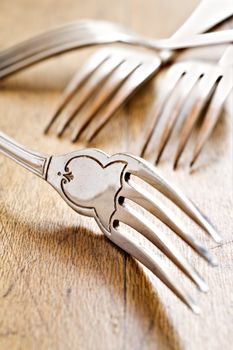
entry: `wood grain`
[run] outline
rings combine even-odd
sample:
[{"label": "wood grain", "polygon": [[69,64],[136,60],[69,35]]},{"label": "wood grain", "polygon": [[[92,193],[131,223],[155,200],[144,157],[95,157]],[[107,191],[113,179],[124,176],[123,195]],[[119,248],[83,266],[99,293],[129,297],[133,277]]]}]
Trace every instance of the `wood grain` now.
[{"label": "wood grain", "polygon": [[[187,193],[216,225],[223,236],[223,243],[218,245],[212,242],[194,225],[177,212],[184,219],[190,230],[202,238],[218,257],[220,262],[219,267],[213,269],[196,256],[175,237],[157,222],[159,228],[166,231],[208,281],[210,290],[207,295],[199,294],[189,282],[173,266],[169,265],[174,273],[199,301],[202,308],[201,316],[195,316],[184,306],[149,272],[102,236],[93,221],[75,214],[48,185],[4,158],[0,156],[0,260],[0,349],[123,349],[191,349],[231,350],[233,340],[233,290],[232,145],[230,115],[224,115],[207,145],[193,173],[189,174],[186,163],[190,155],[192,142],[185,153],[178,171],[172,172],[170,163],[174,150],[172,141],[158,169]],[[12,1],[0,0],[0,47],[4,48],[54,25],[79,18],[102,18],[122,22],[144,34],[158,36],[168,36],[183,21],[198,1],[140,0],[101,1],[61,0],[42,0],[37,3],[27,0]],[[29,147],[48,153],[63,153],[84,145],[72,145],[66,140],[59,141],[53,136],[43,137],[42,131],[67,81],[86,57],[87,51],[66,54],[41,64],[2,82],[0,86],[0,129]],[[135,152],[143,123],[152,98],[156,95],[157,86],[154,82],[136,96],[104,129],[92,144],[108,152],[123,151]],[[232,109],[232,99],[228,105]]]}]

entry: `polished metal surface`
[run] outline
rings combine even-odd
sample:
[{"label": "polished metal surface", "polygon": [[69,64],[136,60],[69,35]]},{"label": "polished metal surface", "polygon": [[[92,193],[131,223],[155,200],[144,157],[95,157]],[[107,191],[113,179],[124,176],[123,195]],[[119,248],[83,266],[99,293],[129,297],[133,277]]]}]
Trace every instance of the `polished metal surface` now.
[{"label": "polished metal surface", "polygon": [[232,11],[233,7],[233,3],[232,0],[201,0],[196,8],[186,22],[178,29],[173,37],[177,37],[184,36],[185,33],[203,33],[209,30],[233,15]]},{"label": "polished metal surface", "polygon": [[[116,34],[122,40],[122,34],[127,38],[132,35],[137,37],[138,35],[118,24],[102,21],[82,21],[74,22],[44,33],[0,52],[0,77],[4,77],[39,61],[47,58],[55,53],[53,47],[61,53],[64,51],[74,48],[82,47],[86,45],[104,43],[104,39],[111,43],[111,36],[115,43],[117,39]],[[232,15],[233,15],[233,4],[231,0],[202,0],[192,14],[178,30],[173,37],[178,38],[185,35],[202,33],[212,28]],[[110,37],[106,40],[106,31]],[[143,39],[144,45],[145,40]]]},{"label": "polished metal surface", "polygon": [[[132,49],[112,48],[108,48],[97,51],[77,72],[68,84],[63,93],[48,124],[45,129],[46,134],[61,115],[61,121],[58,123],[57,134],[60,138],[68,128],[72,130],[71,135],[72,142],[75,142],[86,129],[88,126],[88,131],[85,137],[86,141],[90,142],[114,114],[119,107],[124,103],[143,85],[156,74],[162,65],[175,59],[177,53],[174,51],[164,50],[157,54],[143,53]],[[212,0],[203,0],[176,33],[171,38],[177,38],[190,34],[194,34],[209,29],[232,14],[233,5],[227,0],[224,7],[221,1],[215,0],[214,9]],[[79,91],[79,99],[70,109],[69,107],[73,97]],[[92,98],[92,104],[86,107],[90,98]],[[145,143],[149,142],[149,136],[146,135]],[[67,107],[66,113],[62,114]]]},{"label": "polished metal surface", "polygon": [[89,20],[84,21],[78,21],[50,31],[40,35],[27,41],[0,52],[0,78],[3,78],[40,61],[55,55],[61,54],[68,51],[93,45],[98,45],[114,43],[121,43],[138,46],[153,50],[176,50],[194,47],[229,43],[233,42],[233,31],[229,30],[212,33],[182,36],[168,39],[157,39],[159,40],[145,38],[126,29],[120,25],[109,22]]},{"label": "polished metal surface", "polygon": [[[79,101],[65,114],[65,118],[58,124],[57,135],[61,137],[70,125],[72,130],[71,138],[74,143],[88,126],[88,131],[85,136],[86,140],[90,142],[113,115],[118,108],[124,103],[143,85],[156,74],[162,65],[175,58],[177,54],[177,50],[170,51],[169,48],[180,48],[185,43],[186,47],[197,44],[201,37],[202,44],[208,41],[213,43],[217,38],[232,37],[232,30],[210,33],[205,36],[194,35],[210,28],[233,14],[233,3],[228,0],[203,0],[177,32],[170,39],[162,40],[152,40],[143,38],[117,24],[101,21],[81,21],[72,23],[45,33],[7,50],[0,52],[0,78],[4,77],[52,55],[76,47],[105,42],[114,42],[119,41],[151,48],[158,48],[160,52],[141,53],[133,49],[111,48],[101,50],[92,56],[73,78],[65,90],[44,132],[48,132],[77,91],[80,92]],[[180,141],[173,166],[176,167],[183,150],[188,140],[193,126],[211,93],[214,85],[218,80],[218,93],[213,102],[211,112],[207,115],[198,139],[191,163],[193,164],[216,123],[224,102],[231,90],[231,82],[228,75],[229,67],[223,70],[210,68],[202,64],[200,68],[195,67],[196,62],[172,67],[165,85],[164,94],[156,103],[148,126],[145,132],[141,155],[146,154],[147,146],[154,143],[154,131],[161,114],[169,115],[169,121],[162,135],[155,162],[158,163],[172,132],[173,128],[186,99],[192,92],[201,74],[205,77],[202,79],[203,91],[199,95],[198,106],[193,113],[195,98],[191,104],[192,109],[187,115],[186,122],[180,136]],[[182,78],[187,84],[176,97],[170,97]],[[78,112],[83,109],[94,94],[93,104],[80,115],[77,124],[75,118]],[[198,70],[202,67],[204,74]],[[223,75],[228,77],[222,79]]]},{"label": "polished metal surface", "polygon": [[[190,161],[190,166],[193,166],[205,143],[211,134],[224,106],[226,100],[233,88],[233,45],[229,45],[223,54],[218,64],[209,63],[197,60],[182,62],[173,65],[166,74],[159,96],[155,102],[150,113],[147,126],[145,128],[144,141],[141,152],[141,156],[146,156],[147,150],[154,149],[154,159],[150,156],[151,160],[158,164],[164,152],[179,119],[183,119],[180,127],[178,146],[175,154],[174,163],[174,168],[176,168],[187,143],[190,137],[191,133],[199,118],[202,114],[202,124],[197,135],[192,157]],[[159,124],[160,120],[166,120],[159,138],[157,134],[157,128],[161,129]]]},{"label": "polished metal surface", "polygon": [[[55,123],[58,124],[56,131],[59,138],[70,126],[71,134],[71,139],[74,143],[88,126],[88,132],[84,138],[89,142],[93,139],[98,132],[109,120],[120,106],[145,83],[154,76],[160,67],[162,62],[158,56],[148,53],[141,53],[136,50],[121,48],[103,48],[94,53],[77,72],[68,84],[63,93],[48,124],[45,129],[46,134]],[[73,103],[71,108],[69,108],[73,97],[78,92],[80,97]],[[92,98],[92,103],[88,105],[90,98]],[[66,113],[61,113],[67,109]]]},{"label": "polished metal surface", "polygon": [[[156,227],[156,225],[131,204],[135,203],[159,219],[179,236],[201,256],[212,265],[217,265],[216,259],[196,237],[191,235],[179,221],[175,214],[159,201],[152,190],[154,188],[175,204],[204,230],[216,241],[220,241],[219,235],[208,220],[186,196],[160,176],[153,166],[142,159],[126,153],[110,156],[96,149],[85,149],[59,156],[47,156],[32,152],[21,146],[4,134],[0,132],[0,152],[7,156],[47,181],[60,195],[68,205],[78,213],[94,218],[102,231],[111,241],[133,256],[149,269],[179,298],[195,312],[199,313],[199,308],[179,282],[172,277],[165,265],[152,251],[140,243],[136,236],[132,237],[122,224],[134,229],[138,235],[142,235],[166,255],[201,291],[206,292],[209,288],[203,279],[169,240],[166,235]],[[145,189],[143,185],[138,183],[138,178],[146,185],[151,187],[151,191]]]}]

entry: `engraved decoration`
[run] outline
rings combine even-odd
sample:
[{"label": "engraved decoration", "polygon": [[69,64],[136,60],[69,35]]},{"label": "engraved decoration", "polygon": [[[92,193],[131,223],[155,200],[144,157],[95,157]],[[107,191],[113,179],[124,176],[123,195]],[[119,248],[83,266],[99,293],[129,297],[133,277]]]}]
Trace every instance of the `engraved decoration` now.
[{"label": "engraved decoration", "polygon": [[61,182],[61,187],[63,192],[69,201],[79,207],[95,209],[96,216],[103,222],[104,221],[107,227],[109,226],[109,222],[105,222],[107,217],[110,218],[116,209],[115,198],[122,186],[121,179],[123,171],[126,165],[126,163],[118,161],[112,162],[111,161],[105,166],[95,159],[89,156],[78,156],[73,158],[72,158],[67,162],[63,173],[59,172],[58,175],[62,177]]}]

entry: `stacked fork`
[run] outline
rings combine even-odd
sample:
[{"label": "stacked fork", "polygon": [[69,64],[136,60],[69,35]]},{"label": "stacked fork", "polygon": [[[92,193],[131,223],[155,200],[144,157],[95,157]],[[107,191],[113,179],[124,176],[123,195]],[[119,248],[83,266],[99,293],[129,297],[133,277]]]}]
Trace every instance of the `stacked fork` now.
[{"label": "stacked fork", "polygon": [[[61,115],[61,121],[57,129],[57,134],[60,138],[70,125],[72,130],[71,139],[73,143],[77,140],[86,128],[85,141],[90,142],[110,119],[114,113],[140,86],[145,84],[156,72],[159,62],[151,55],[124,49],[115,48],[113,49],[103,49],[94,54],[77,73],[66,88],[45,130],[46,134]],[[168,69],[160,94],[157,98],[148,119],[148,124],[142,137],[144,141],[141,147],[141,156],[145,156],[148,146],[155,145],[157,140],[156,127],[160,118],[167,121],[166,125],[161,137],[155,161],[157,165],[167,144],[177,120],[180,116],[185,114],[185,121],[180,133],[180,140],[174,162],[174,168],[176,167],[194,126],[208,102],[211,101],[198,137],[191,163],[193,165],[205,143],[209,137],[217,121],[224,104],[233,87],[232,75],[228,73],[232,70],[233,46],[229,46],[224,53],[217,66],[200,61],[180,62]],[[83,113],[82,108],[86,105],[90,97],[95,98]],[[79,92],[77,101],[72,104],[72,97]],[[71,109],[67,108],[67,114],[63,110],[70,105],[71,99]],[[74,119],[79,111],[78,120]]]},{"label": "stacked fork", "polygon": [[[95,53],[75,75],[66,88],[45,130],[46,134],[60,116],[61,121],[58,125],[57,134],[60,138],[69,126],[71,129],[71,142],[77,141],[83,131],[87,129],[85,140],[89,143],[109,120],[120,106],[124,103],[143,85],[155,75],[162,60],[164,64],[171,59],[171,52],[162,51],[159,60],[156,55],[133,50],[117,48],[102,49]],[[157,141],[156,127],[160,119],[167,120],[166,124],[159,141],[157,152],[153,151],[155,164],[158,164],[172,133],[177,120],[182,116],[184,120],[180,133],[180,139],[174,161],[174,168],[176,168],[183,151],[189,139],[192,129],[201,115],[206,112],[197,140],[190,165],[194,164],[205,143],[210,136],[219,117],[225,102],[231,91],[233,86],[231,75],[233,49],[230,45],[222,56],[218,65],[210,64],[200,61],[179,62],[168,69],[161,92],[155,102],[148,119],[148,123],[143,134],[140,155],[146,156],[148,147],[154,149]],[[72,104],[72,98],[79,91],[78,100]],[[92,96],[92,104],[85,108],[84,107]],[[182,29],[174,36],[182,34]],[[187,29],[184,24],[183,29]],[[76,117],[78,113],[78,121]]]},{"label": "stacked fork", "polygon": [[[88,149],[60,156],[48,156],[32,152],[20,145],[0,132],[0,152],[6,155],[45,180],[53,186],[70,207],[77,212],[94,218],[102,231],[110,240],[137,259],[150,270],[160,279],[185,303],[196,313],[199,309],[193,300],[164,267],[163,263],[150,251],[140,244],[138,240],[130,237],[122,224],[142,235],[151,242],[175,264],[202,291],[207,291],[207,285],[199,274],[170,242],[164,234],[157,229],[154,224],[140,213],[140,209],[147,211],[164,223],[201,256],[212,265],[216,265],[217,261],[199,240],[188,232],[179,221],[175,215],[154,196],[142,186],[137,184],[138,180],[155,189],[176,205],[213,238],[216,242],[220,242],[220,237],[214,228],[192,202],[160,176],[152,166],[141,159],[129,154],[117,154],[110,156],[98,150]],[[127,98],[143,83],[152,77],[160,66],[161,61],[166,62],[170,59],[171,55],[163,51],[160,58],[153,54],[135,53],[134,51],[114,49],[110,50],[103,49],[90,60],[84,70],[79,71],[67,88],[61,101],[46,131],[53,125],[62,110],[73,95],[80,87],[81,93],[78,102],[67,117],[60,125],[58,132],[59,137],[74,120],[76,112],[82,108],[90,96],[100,87],[103,87],[90,109],[81,118],[72,135],[74,142],[92,119],[101,111],[100,118],[93,128],[89,129],[88,140],[92,139],[95,134],[107,121],[123,101]],[[11,51],[0,54],[0,76],[5,76],[47,56],[51,56],[56,53],[58,43],[62,44],[62,50],[67,50],[75,39],[71,36],[71,43],[66,44],[66,31],[72,30],[72,26],[60,31],[51,34],[54,39],[52,48],[48,44],[48,36],[44,35],[42,41],[40,37],[35,39],[34,46],[30,42],[25,45],[20,45],[12,51],[17,55],[13,56]],[[206,96],[210,94],[214,83],[220,81],[225,81],[220,73],[216,74],[207,69],[210,80]],[[190,91],[198,78],[202,77],[201,70],[197,70],[189,83],[189,88],[186,93]],[[180,63],[176,79],[171,80],[173,89],[183,74],[184,66]],[[227,79],[221,97],[226,95],[225,86],[229,91],[231,86]],[[102,110],[103,102],[106,102],[104,114]],[[137,205],[139,210],[135,210],[133,205]],[[22,52],[24,46],[28,49]],[[176,120],[173,115],[172,121]],[[119,33],[124,36],[124,32]]]},{"label": "stacked fork", "polygon": [[[212,132],[223,110],[224,104],[233,88],[233,45],[229,45],[224,51],[218,63],[216,64],[198,60],[179,62],[168,69],[158,96],[152,108],[148,119],[148,123],[143,137],[144,141],[141,150],[141,156],[145,156],[148,149],[154,149],[157,143],[157,151],[153,151],[154,163],[158,164],[178,120],[182,121],[179,132],[179,139],[178,146],[176,151],[173,165],[175,169],[190,137],[192,131],[198,120],[202,118],[201,126],[198,134],[190,164],[192,168],[205,144]],[[159,138],[156,132],[157,124],[159,130],[163,129]],[[165,126],[160,128],[159,120],[162,120]]]}]

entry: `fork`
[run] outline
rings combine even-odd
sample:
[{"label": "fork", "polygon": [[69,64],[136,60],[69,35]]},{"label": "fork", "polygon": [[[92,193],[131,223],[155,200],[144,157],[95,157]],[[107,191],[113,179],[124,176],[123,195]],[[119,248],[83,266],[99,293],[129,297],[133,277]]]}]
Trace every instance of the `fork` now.
[{"label": "fork", "polygon": [[[85,140],[89,142],[93,139],[114,114],[118,108],[126,102],[143,85],[155,75],[162,64],[166,64],[174,56],[174,52],[164,51],[157,55],[130,50],[119,48],[98,50],[77,72],[68,84],[63,93],[56,107],[54,112],[45,129],[46,134],[61,115],[61,121],[58,125],[57,132],[57,136],[61,137],[71,124],[71,139],[73,143],[79,138],[81,133],[88,129]],[[198,11],[208,4],[204,2],[172,37],[179,37],[185,32],[190,31],[194,31],[194,25],[203,13]],[[78,91],[79,93],[79,99],[72,104],[72,99]],[[194,23],[191,19],[193,15],[197,16]],[[73,121],[80,111],[78,121]],[[209,26],[215,24],[218,22],[209,22]],[[88,102],[92,97],[92,103],[87,106]],[[200,30],[200,24],[195,30]],[[67,112],[62,115],[66,109]]]},{"label": "fork", "polygon": [[[114,23],[101,21],[81,21],[58,28],[27,41],[0,53],[0,78],[5,77],[38,61],[76,47],[81,47],[86,45],[120,41],[131,44],[137,44],[150,48],[178,48],[185,44],[187,46],[198,44],[199,38],[195,37],[179,40],[179,36],[182,31],[190,32],[192,26],[194,32],[205,30],[228,17],[233,13],[233,6],[228,0],[224,2],[224,8],[219,1],[215,0],[215,11],[213,11],[212,2],[204,0],[200,3],[198,7],[180,29],[175,37],[175,42],[167,40],[153,40],[145,39]],[[90,96],[101,83],[105,83],[103,89],[92,107],[84,116],[72,135],[72,140],[75,141],[105,103],[111,101],[98,121],[90,130],[87,138],[89,142],[111,117],[118,107],[122,104],[157,72],[162,63],[165,64],[171,57],[171,53],[162,51],[159,56],[153,57],[149,55],[115,49],[114,53],[116,57],[112,57],[112,53],[102,52],[93,58],[84,68],[84,72],[78,73],[68,86],[61,101],[45,131],[48,131],[75,92],[84,82],[88,82],[79,101],[58,129],[58,135],[61,136],[74,118],[77,110],[83,107]],[[203,9],[211,11],[208,17],[203,25]],[[212,37],[212,45],[216,39],[216,34],[207,34],[207,42]],[[92,74],[96,74],[96,81],[94,78]],[[228,37],[232,39],[232,32]],[[219,11],[216,13],[216,6]],[[111,78],[106,82],[107,77]]]},{"label": "fork", "polygon": [[[85,136],[86,141],[90,142],[100,130],[109,120],[120,106],[124,103],[143,85],[152,78],[159,68],[161,61],[153,54],[140,52],[136,49],[116,48],[104,48],[96,51],[77,72],[68,84],[63,93],[54,112],[45,129],[45,135],[53,125],[58,123],[57,131],[57,136],[61,137],[71,124],[71,139],[73,143],[79,138],[80,134],[88,128],[87,134]],[[80,111],[77,121],[75,119]],[[78,99],[75,98],[78,92]],[[91,98],[91,103],[87,104]],[[60,116],[61,121],[57,120]],[[91,123],[94,118],[96,119]]]},{"label": "fork", "polygon": [[[45,129],[46,134],[60,116],[61,120],[56,130],[57,136],[61,137],[71,124],[71,141],[75,142],[86,129],[85,140],[89,143],[110,119],[119,107],[129,99],[136,91],[156,74],[160,63],[153,54],[141,53],[137,51],[118,48],[105,48],[97,51],[74,76],[65,89],[54,112]],[[178,63],[173,65],[168,71],[162,89],[163,95],[156,101],[148,120],[148,124],[143,138],[144,142],[141,148],[141,156],[145,155],[147,146],[156,141],[156,126],[164,109],[169,120],[162,136],[156,161],[157,165],[167,143],[176,119],[179,115],[179,109],[186,105],[185,101],[190,91],[189,113],[187,110],[187,122],[180,134],[181,140],[174,164],[175,168],[196,119],[204,107],[217,82],[218,85],[210,106],[210,117],[206,116],[208,122],[201,130],[197,145],[198,153],[210,135],[217,120],[225,100],[229,94],[232,87],[232,80],[228,70],[232,60],[233,51],[231,46],[226,51],[220,61],[218,66],[196,61]],[[199,89],[199,95],[195,98],[191,92],[196,84]],[[177,87],[182,79],[184,89],[180,88],[177,92]],[[197,158],[197,151],[193,155],[193,160]],[[169,95],[172,99],[173,104],[169,104]],[[78,93],[78,100],[72,98]],[[196,83],[201,80],[200,86]],[[78,120],[75,120],[79,111]],[[198,99],[198,109],[196,104]],[[90,98],[92,99],[88,106]]]},{"label": "fork", "polygon": [[187,35],[181,38],[159,39],[152,39],[141,36],[118,24],[105,21],[91,20],[84,20],[68,24],[35,37],[5,50],[0,53],[0,78],[8,76],[33,64],[68,51],[94,45],[98,45],[114,43],[123,43],[129,45],[138,46],[153,50],[177,50],[186,48],[220,44],[232,42],[233,32],[229,30],[219,32],[203,34],[198,34],[190,36]]},{"label": "fork", "polygon": [[[180,118],[183,122],[179,128],[179,139],[173,165],[175,170],[195,125],[200,116],[203,116],[202,124],[198,133],[190,165],[192,167],[197,159],[204,145],[210,136],[220,116],[225,102],[233,88],[233,45],[229,45],[225,50],[218,64],[209,63],[194,60],[177,63],[168,69],[162,85],[160,94],[155,102],[149,115],[145,133],[142,139],[145,140],[141,148],[141,156],[145,156],[146,152],[150,149],[154,149],[158,141],[158,146],[155,153],[154,151],[155,163],[158,164],[175,127],[176,124]],[[160,137],[158,137],[156,127],[161,119],[165,121],[165,125],[163,129]]]},{"label": "fork", "polygon": [[[152,49],[164,49],[164,43],[167,50],[169,42],[162,40],[158,41],[145,38],[116,23],[104,21],[82,20],[61,26],[32,38],[0,52],[0,71],[1,69],[0,79],[7,76],[49,57],[74,49],[84,47],[90,45],[95,45],[107,43],[122,42],[128,44],[137,45]],[[201,0],[190,16],[175,34],[175,38],[189,34],[203,33],[230,17],[233,13],[233,4],[231,0]],[[181,49],[183,44],[175,40],[175,43],[170,42],[170,49],[179,48],[179,43]],[[184,47],[190,46],[190,38],[188,38],[188,42],[183,43]],[[208,44],[208,35],[202,44]],[[191,42],[191,46],[195,44],[195,40]],[[216,40],[216,34],[212,39]],[[198,40],[199,38],[193,38]]]},{"label": "fork", "polygon": [[[84,112],[79,115],[78,122],[73,124],[71,138],[72,142],[76,142],[81,133],[88,127],[87,133],[85,136],[86,141],[90,142],[110,119],[119,107],[137,92],[139,88],[154,77],[162,63],[164,64],[169,60],[170,54],[166,52],[162,52],[159,58],[153,54],[119,48],[105,48],[99,50],[91,56],[83,66],[77,72],[68,84],[63,93],[45,129],[46,134],[54,124],[57,119],[61,116],[61,122],[57,129],[57,136],[61,137],[73,121],[77,114],[87,106]],[[72,103],[73,96],[79,91],[78,99]],[[88,106],[87,105],[91,97],[93,102]],[[169,86],[169,78],[165,81]],[[149,141],[149,135],[145,138]],[[67,108],[66,114],[62,115]],[[170,70],[175,72],[175,68]],[[95,121],[91,124],[94,117]]]},{"label": "fork", "polygon": [[[104,235],[114,243],[135,258],[150,270],[179,298],[192,310],[198,314],[199,308],[195,302],[178,282],[172,276],[162,262],[151,249],[141,244],[135,235],[131,236],[125,226],[131,227],[139,237],[143,236],[167,256],[201,291],[206,292],[208,288],[207,284],[199,274],[168,239],[164,233],[159,231],[152,221],[147,219],[145,215],[141,214],[140,209],[144,209],[160,220],[172,230],[201,256],[212,265],[217,265],[217,260],[196,237],[191,235],[183,226],[173,212],[163,204],[148,190],[138,183],[137,178],[145,184],[155,189],[176,205],[211,236],[215,241],[220,242],[220,236],[212,225],[193,203],[184,196],[181,191],[168,183],[164,178],[159,175],[154,167],[139,157],[124,153],[110,156],[97,149],[84,149],[63,155],[49,156],[33,152],[18,144],[3,133],[0,133],[0,152],[18,163],[25,168],[47,181],[60,195],[71,208],[80,214],[94,218]],[[137,204],[136,209],[132,203]]]}]

